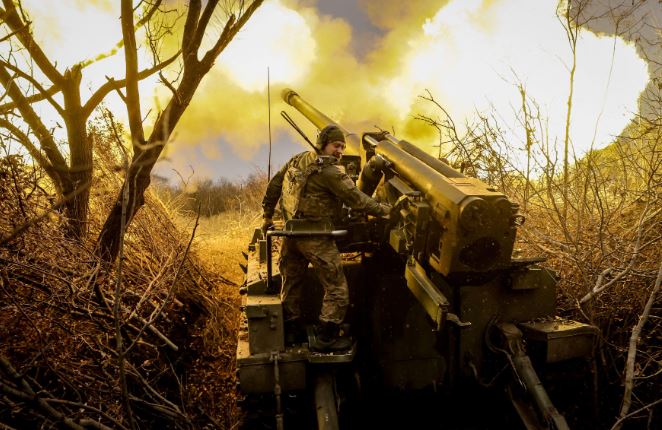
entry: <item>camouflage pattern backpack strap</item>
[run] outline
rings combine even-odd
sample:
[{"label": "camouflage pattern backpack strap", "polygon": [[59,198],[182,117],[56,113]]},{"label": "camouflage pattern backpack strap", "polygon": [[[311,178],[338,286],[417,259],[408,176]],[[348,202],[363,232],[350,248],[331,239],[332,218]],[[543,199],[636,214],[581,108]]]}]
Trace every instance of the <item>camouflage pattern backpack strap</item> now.
[{"label": "camouflage pattern backpack strap", "polygon": [[320,170],[321,164],[315,153],[308,153],[303,154],[292,162],[285,174],[282,190],[281,201],[284,217],[286,221],[294,218],[298,211],[302,195],[310,175]]}]

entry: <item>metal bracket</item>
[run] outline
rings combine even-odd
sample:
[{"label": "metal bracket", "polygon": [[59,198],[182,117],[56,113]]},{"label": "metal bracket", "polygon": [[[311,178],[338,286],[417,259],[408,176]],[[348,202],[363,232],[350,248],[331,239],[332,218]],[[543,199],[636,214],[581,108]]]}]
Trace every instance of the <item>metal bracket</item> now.
[{"label": "metal bracket", "polygon": [[[531,421],[533,417],[520,414],[528,428],[549,428],[559,430],[569,430],[566,420],[557,410],[553,404],[539,378],[525,349],[522,332],[512,323],[501,323],[496,325],[502,335],[502,338],[508,351],[502,350],[506,355],[511,365],[516,379],[523,387],[528,394],[539,415],[548,426],[538,425]],[[519,399],[516,399],[511,392],[511,400],[519,413],[522,405],[518,405]]]},{"label": "metal bracket", "polygon": [[274,364],[274,392],[276,399],[276,426],[277,430],[283,430],[284,428],[282,408],[282,403],[281,399],[282,391],[280,383],[279,366],[279,359],[280,355],[278,351],[272,351],[270,359]]},{"label": "metal bracket", "polygon": [[471,327],[472,323],[470,322],[465,322],[461,321],[457,315],[452,313],[448,313],[446,316],[446,320],[449,322],[454,324],[461,328],[466,328]]}]

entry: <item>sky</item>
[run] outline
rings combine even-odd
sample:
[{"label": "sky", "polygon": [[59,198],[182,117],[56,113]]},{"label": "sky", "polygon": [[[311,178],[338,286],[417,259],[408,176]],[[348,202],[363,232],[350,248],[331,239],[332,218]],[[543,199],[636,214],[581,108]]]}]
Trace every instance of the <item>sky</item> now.
[{"label": "sky", "polygon": [[[550,141],[559,143],[563,139],[572,52],[556,13],[556,0],[421,0],[406,2],[399,0],[267,0],[221,55],[203,82],[154,171],[174,182],[223,178],[240,181],[257,172],[266,172],[269,143],[271,135],[273,170],[307,146],[279,115],[285,109],[313,140],[317,130],[279,98],[282,88],[289,87],[346,128],[357,133],[384,128],[437,155],[438,132],[414,118],[417,114],[438,115],[431,105],[420,98],[428,89],[459,125],[473,121],[478,113],[493,112],[503,123],[514,154],[524,150],[524,133],[516,118],[521,104],[518,86],[524,87],[529,97],[537,103],[546,120]],[[619,21],[619,27],[614,26],[614,14],[602,13],[611,0],[602,0],[590,9],[597,17],[579,33],[571,137],[577,154],[609,144],[638,113],[638,98],[658,73],[642,57],[660,54],[623,29],[630,21]],[[118,2],[110,0],[59,0],[57,8],[46,7],[44,0],[24,0],[24,5],[34,24],[35,36],[61,67],[110,50],[120,38]],[[121,54],[95,63],[83,72],[90,92],[110,75],[121,78],[122,58]],[[640,32],[649,31],[648,40],[659,40],[658,22],[660,5],[657,1],[641,1],[633,13]],[[153,78],[140,84],[147,126],[169,94]],[[120,99],[111,97],[106,104],[120,119],[125,116]],[[223,28],[219,20],[208,36],[207,43]],[[632,2],[613,1],[618,12]],[[149,56],[141,55],[142,67],[149,66]],[[271,88],[267,92],[267,69]]]}]

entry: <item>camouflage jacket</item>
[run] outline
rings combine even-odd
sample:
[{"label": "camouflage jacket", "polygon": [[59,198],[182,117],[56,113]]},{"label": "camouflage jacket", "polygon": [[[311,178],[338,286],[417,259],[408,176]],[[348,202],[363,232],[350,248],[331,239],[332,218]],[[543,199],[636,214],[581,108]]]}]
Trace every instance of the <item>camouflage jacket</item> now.
[{"label": "camouflage jacket", "polygon": [[294,155],[269,182],[262,204],[264,217],[272,218],[276,204],[280,199],[282,212],[285,219],[299,218],[336,221],[340,218],[342,204],[356,210],[361,210],[373,215],[384,215],[383,207],[376,201],[359,190],[351,179],[338,165],[338,159],[332,156],[321,156],[311,151]]}]

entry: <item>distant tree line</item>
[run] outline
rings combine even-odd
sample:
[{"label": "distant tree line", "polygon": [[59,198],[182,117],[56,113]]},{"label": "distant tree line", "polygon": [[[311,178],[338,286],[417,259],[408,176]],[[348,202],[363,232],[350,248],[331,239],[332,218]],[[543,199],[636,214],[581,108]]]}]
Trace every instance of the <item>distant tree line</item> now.
[{"label": "distant tree line", "polygon": [[184,213],[200,213],[200,216],[209,217],[227,212],[253,213],[259,210],[267,181],[266,174],[261,171],[248,176],[245,180],[233,181],[223,178],[214,180],[204,179],[189,183],[170,184],[167,179],[157,176],[153,176],[157,193],[164,201],[172,203]]}]

